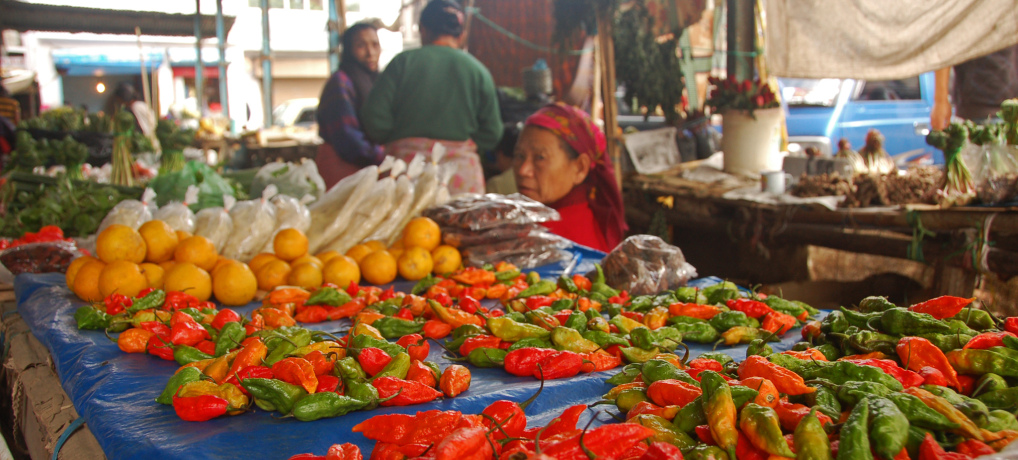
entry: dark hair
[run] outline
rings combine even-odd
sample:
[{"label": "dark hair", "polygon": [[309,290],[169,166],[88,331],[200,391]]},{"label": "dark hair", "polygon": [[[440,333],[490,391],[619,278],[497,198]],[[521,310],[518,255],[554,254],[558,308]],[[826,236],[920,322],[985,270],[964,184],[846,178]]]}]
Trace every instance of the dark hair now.
[{"label": "dark hair", "polygon": [[123,101],[132,101],[141,99],[138,94],[135,88],[130,84],[122,82],[118,84],[114,92],[114,95]]},{"label": "dark hair", "polygon": [[426,29],[437,36],[446,35],[450,35],[458,38],[464,32],[464,26],[463,22],[464,10],[455,0],[432,0],[423,10],[420,17],[420,27]]},{"label": "dark hair", "polygon": [[376,31],[377,29],[374,24],[367,22],[358,22],[345,30],[341,38],[342,52],[341,50],[340,62],[343,62],[348,59],[355,59],[352,53],[355,39],[361,31],[370,29],[371,30]]}]

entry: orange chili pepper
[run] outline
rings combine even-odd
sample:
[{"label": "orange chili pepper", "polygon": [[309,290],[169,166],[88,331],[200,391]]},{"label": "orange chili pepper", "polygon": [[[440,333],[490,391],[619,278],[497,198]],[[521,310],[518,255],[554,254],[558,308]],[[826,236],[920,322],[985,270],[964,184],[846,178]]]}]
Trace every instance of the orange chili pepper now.
[{"label": "orange chili pepper", "polygon": [[311,296],[310,292],[300,288],[286,288],[276,289],[268,293],[262,304],[281,305],[291,303],[298,303],[302,304]]},{"label": "orange chili pepper", "polygon": [[681,407],[676,405],[662,407],[647,401],[641,401],[626,413],[626,421],[630,420],[638,415],[647,414],[656,415],[670,420],[674,419]]},{"label": "orange chili pepper", "polygon": [[791,350],[780,353],[787,355],[803,360],[809,361],[813,360],[818,361],[828,361],[826,357],[822,352],[815,348],[808,348],[807,350],[801,351],[793,351]]},{"label": "orange chili pepper", "polygon": [[852,355],[842,357],[837,360],[839,361],[848,360],[871,359],[886,359],[887,355],[881,352],[871,352],[871,353]]},{"label": "orange chili pepper", "polygon": [[356,298],[340,306],[329,309],[328,318],[330,320],[334,320],[354,316],[366,307],[367,304],[364,298]]},{"label": "orange chili pepper", "polygon": [[321,350],[315,350],[302,357],[311,364],[314,370],[314,374],[318,376],[330,373],[333,370],[335,359],[329,359]]},{"label": "orange chili pepper", "polygon": [[751,377],[762,377],[771,381],[780,393],[791,395],[800,395],[815,392],[815,388],[806,386],[803,378],[788,369],[772,363],[765,358],[760,356],[755,355],[749,357],[739,365],[738,374],[741,380]]},{"label": "orange chili pepper", "polygon": [[622,359],[603,350],[597,350],[590,353],[582,354],[585,361],[580,371],[585,373],[606,371],[617,367],[622,364]]},{"label": "orange chili pepper", "polygon": [[207,367],[214,361],[218,358],[210,358],[203,360],[197,361],[183,365],[174,372],[175,374],[186,368],[191,367],[198,369],[200,371],[204,372]]},{"label": "orange chili pepper", "polygon": [[293,357],[288,357],[272,365],[271,369],[273,373],[274,378],[302,387],[310,393],[314,393],[318,385],[318,379],[313,365],[307,360],[303,358]]},{"label": "orange chili pepper", "polygon": [[353,321],[360,324],[370,325],[377,320],[385,317],[385,315],[374,311],[367,310],[363,310],[354,316]]},{"label": "orange chili pepper", "polygon": [[[787,431],[794,431],[802,419],[810,413],[811,408],[804,405],[791,403],[784,396],[778,402],[774,409],[778,416],[782,428]],[[823,426],[832,422],[831,418],[824,414],[817,412],[816,415]]]},{"label": "orange chili pepper", "polygon": [[667,406],[672,405],[685,406],[701,395],[702,391],[697,387],[688,383],[673,379],[666,379],[653,382],[647,389],[647,396],[651,401],[660,406]]},{"label": "orange chili pepper", "polygon": [[646,314],[643,319],[644,324],[651,330],[656,330],[666,325],[666,321],[669,316],[669,312],[667,308],[663,307],[656,307]]},{"label": "orange chili pepper", "polygon": [[146,352],[148,341],[155,333],[141,328],[131,328],[122,332],[119,336],[117,342],[119,348],[126,353],[142,353]]},{"label": "orange chili pepper", "polygon": [[777,389],[773,382],[763,377],[748,377],[741,381],[742,385],[758,391],[758,396],[752,401],[756,404],[772,408],[776,406],[780,397]]},{"label": "orange chili pepper", "polygon": [[246,367],[260,365],[262,361],[267,355],[267,348],[261,340],[256,338],[257,340],[249,342],[247,338],[242,344],[242,347],[237,353],[227,373],[228,376],[233,376],[240,370]]},{"label": "orange chili pepper", "polygon": [[485,297],[488,299],[500,299],[507,292],[509,287],[504,284],[494,284],[488,288]]},{"label": "orange chili pepper", "polygon": [[719,307],[708,305],[703,305],[692,303],[674,303],[669,306],[669,311],[672,316],[683,316],[707,320],[712,318],[722,311]]},{"label": "orange chili pepper", "polygon": [[927,339],[919,337],[903,337],[897,344],[896,351],[903,365],[909,370],[917,372],[924,367],[929,366],[939,370],[944,376],[948,384],[960,391],[961,387],[957,373],[944,353]]},{"label": "orange chili pepper", "polygon": [[429,301],[429,306],[438,318],[452,326],[454,329],[465,324],[472,324],[483,327],[485,326],[485,321],[480,317],[462,310],[456,309],[451,309],[443,307],[435,301]]},{"label": "orange chili pepper", "polygon": [[439,387],[445,396],[451,398],[455,397],[469,389],[471,378],[471,373],[465,366],[453,364],[447,367],[442,373],[439,382]]},{"label": "orange chili pepper", "polygon": [[612,388],[609,392],[602,396],[603,399],[608,400],[613,400],[623,391],[630,389],[637,388],[642,389],[648,387],[643,381],[635,382],[636,381],[628,383],[618,385]]},{"label": "orange chili pepper", "polygon": [[422,315],[427,308],[427,301],[424,297],[412,294],[407,294],[404,298],[402,305],[403,307],[407,307],[412,315],[416,317]]},{"label": "orange chili pepper", "polygon": [[775,311],[766,315],[761,323],[762,329],[780,334],[782,334],[795,327],[797,320],[794,316]]},{"label": "orange chili pepper", "polygon": [[283,310],[276,308],[268,307],[264,307],[257,310],[257,311],[263,318],[265,328],[273,329],[288,326],[292,326],[296,325],[296,322],[292,316]]},{"label": "orange chili pepper", "polygon": [[487,270],[473,267],[468,267],[450,277],[452,279],[460,283],[473,286],[483,284],[493,284],[497,281],[495,277],[495,273]]},{"label": "orange chili pepper", "polygon": [[229,376],[228,372],[230,368],[231,363],[239,352],[240,351],[234,351],[220,357],[216,358],[205,368],[203,372],[217,383],[221,383]]}]

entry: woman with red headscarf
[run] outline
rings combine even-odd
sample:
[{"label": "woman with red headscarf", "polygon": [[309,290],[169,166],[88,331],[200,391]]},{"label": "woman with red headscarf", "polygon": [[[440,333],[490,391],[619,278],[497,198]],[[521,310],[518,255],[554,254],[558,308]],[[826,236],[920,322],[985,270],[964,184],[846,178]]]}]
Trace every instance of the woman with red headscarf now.
[{"label": "woman with red headscarf", "polygon": [[552,232],[583,245],[608,252],[624,239],[626,228],[622,199],[610,161],[605,155],[606,141],[603,133],[583,110],[561,103],[557,103],[542,108],[527,119],[514,151],[513,168],[518,190],[521,194],[552,207],[560,213],[562,220],[543,224]]}]

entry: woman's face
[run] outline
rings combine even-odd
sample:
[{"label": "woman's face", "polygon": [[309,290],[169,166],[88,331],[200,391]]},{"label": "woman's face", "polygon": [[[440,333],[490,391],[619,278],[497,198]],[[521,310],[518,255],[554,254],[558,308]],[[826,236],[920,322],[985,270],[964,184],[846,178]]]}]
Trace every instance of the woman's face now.
[{"label": "woman's face", "polygon": [[518,190],[523,195],[545,204],[551,204],[561,199],[575,187],[585,180],[590,166],[590,158],[583,154],[574,159],[570,158],[560,138],[549,130],[528,125],[523,130],[515,147],[513,158],[513,168]]},{"label": "woman's face", "polygon": [[363,65],[372,71],[377,71],[379,66],[380,48],[379,40],[376,31],[369,28],[359,31],[354,38],[352,50],[354,58]]}]

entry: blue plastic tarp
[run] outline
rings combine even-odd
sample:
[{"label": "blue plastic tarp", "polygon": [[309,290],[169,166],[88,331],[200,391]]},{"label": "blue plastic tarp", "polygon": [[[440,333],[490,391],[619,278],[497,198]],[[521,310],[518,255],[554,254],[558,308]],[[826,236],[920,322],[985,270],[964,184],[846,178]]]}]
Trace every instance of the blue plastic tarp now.
[{"label": "blue plastic tarp", "polygon": [[[356,424],[375,415],[391,413],[411,413],[433,409],[480,413],[489,403],[500,399],[523,401],[538,389],[540,383],[532,378],[515,377],[499,369],[471,368],[472,382],[468,391],[453,399],[442,399],[421,405],[356,412],[341,417],[310,422],[282,419],[260,410],[199,423],[181,421],[171,407],[153,402],[178,366],[150,355],[122,353],[101,331],[78,331],[73,316],[74,311],[83,304],[66,288],[63,275],[44,275],[19,275],[15,281],[18,310],[34,335],[51,351],[54,363],[64,389],[109,458],[183,459],[200,458],[234,458],[242,455],[284,459],[295,454],[309,452],[323,455],[331,444],[349,442],[359,445],[367,459],[374,442],[350,430]],[[545,382],[544,393],[527,409],[529,426],[543,426],[569,406],[593,403],[611,388],[603,381],[617,370]],[[348,328],[350,322],[342,320],[305,326],[314,329],[337,331]],[[776,351],[788,350],[799,338],[799,331],[790,331],[781,343],[771,344]],[[578,250],[586,254],[574,272],[586,272],[585,266],[604,256],[594,251]],[[453,363],[443,357],[439,347],[432,347],[430,358],[443,368]],[[544,276],[556,276],[567,263],[537,270]],[[721,348],[738,360],[745,358],[745,347]],[[691,357],[710,350],[711,345],[690,344]],[[690,284],[705,286],[720,282],[719,278],[704,278]],[[256,306],[252,304],[235,310],[246,315]],[[597,423],[612,421],[606,414],[601,414]],[[587,420],[595,414],[589,410],[581,420]]]}]

